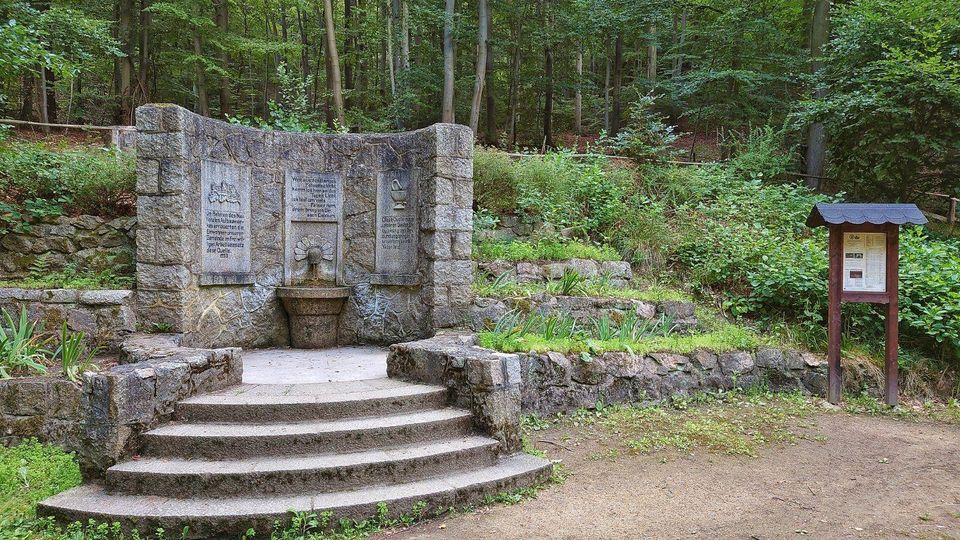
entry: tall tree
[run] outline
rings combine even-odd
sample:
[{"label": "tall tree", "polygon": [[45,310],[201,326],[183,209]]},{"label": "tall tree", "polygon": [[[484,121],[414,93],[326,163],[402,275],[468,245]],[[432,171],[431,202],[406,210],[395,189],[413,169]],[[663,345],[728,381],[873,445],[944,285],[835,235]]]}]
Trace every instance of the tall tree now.
[{"label": "tall tree", "polygon": [[443,39],[443,86],[442,109],[442,122],[451,123],[455,122],[454,95],[455,69],[454,42],[453,30],[455,11],[455,0],[446,0],[444,20]]},{"label": "tall tree", "polygon": [[327,61],[329,77],[328,86],[333,98],[334,112],[336,116],[336,120],[341,127],[346,127],[346,122],[342,90],[339,60],[334,22],[334,16],[332,0],[324,0],[324,17],[327,51]]},{"label": "tall tree", "polygon": [[544,47],[544,98],[543,121],[543,148],[553,148],[552,124],[554,100],[553,55],[553,48],[552,39],[550,35],[550,27],[549,0],[543,0],[542,6],[544,27],[548,30]]},{"label": "tall tree", "polygon": [[652,84],[657,80],[657,52],[657,28],[655,22],[651,22],[648,27],[648,31],[650,35],[647,51],[647,66],[646,77]]},{"label": "tall tree", "polygon": [[582,131],[582,89],[583,67],[583,48],[578,44],[576,56],[576,76],[574,104],[574,130],[577,135],[580,135]]},{"label": "tall tree", "polygon": [[475,135],[478,129],[482,96],[487,66],[488,28],[487,0],[478,0],[478,32],[477,55],[474,89],[469,121],[469,126]]},{"label": "tall tree", "polygon": [[[219,89],[220,111],[223,116],[228,116],[232,114],[231,96],[231,92],[229,76],[226,73],[229,68],[229,57],[225,43],[221,43],[219,46],[220,51],[219,56],[220,69],[224,71],[220,74],[220,85]],[[214,0],[215,18],[217,27],[221,34],[221,39],[225,39],[229,35],[228,0]],[[299,7],[298,9],[298,19],[300,16]]]},{"label": "tall tree", "polygon": [[[496,105],[495,91],[495,65],[493,51],[493,40],[488,36],[486,41],[487,55],[486,53],[485,74],[486,114],[486,140],[487,144],[493,145],[497,143]],[[487,27],[489,32],[492,27],[492,9],[487,9]]]},{"label": "tall tree", "polygon": [[621,127],[623,71],[624,57],[623,52],[624,38],[621,32],[616,38],[613,64],[612,106],[610,125],[610,136],[616,136],[619,132]]},{"label": "tall tree", "polygon": [[[806,163],[807,185],[812,188],[817,188],[819,184],[819,179],[823,176],[826,152],[826,136],[823,122],[814,122],[809,127],[807,140]],[[829,20],[830,0],[816,0],[814,8],[813,19],[811,26],[810,41],[811,69],[815,75],[823,68],[822,56],[823,48],[829,38]],[[823,99],[826,95],[826,90],[823,86],[818,84],[813,96],[817,99]]]}]

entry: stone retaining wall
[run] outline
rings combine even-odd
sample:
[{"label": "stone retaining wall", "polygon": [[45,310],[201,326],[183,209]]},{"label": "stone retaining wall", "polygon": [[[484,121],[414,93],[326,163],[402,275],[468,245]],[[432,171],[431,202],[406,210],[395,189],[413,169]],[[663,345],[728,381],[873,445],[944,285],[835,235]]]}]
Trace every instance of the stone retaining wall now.
[{"label": "stone retaining wall", "polygon": [[520,376],[520,364],[518,355],[500,353],[475,346],[475,336],[467,333],[448,332],[425,340],[392,345],[388,357],[388,376],[407,381],[446,386],[451,389],[451,405],[471,409],[477,429],[500,441],[503,453],[513,453],[521,450],[519,422],[521,401]]},{"label": "stone retaining wall", "polygon": [[688,355],[661,353],[638,355],[625,352],[611,352],[598,356],[563,354],[557,352],[520,354],[521,373],[522,410],[529,413],[548,414],[585,407],[594,407],[597,402],[618,403],[659,401],[700,391],[711,391],[745,388],[763,382],[778,391],[797,391],[818,395],[825,394],[826,364],[820,357],[799,351],[764,348],[756,351],[739,351],[722,353],[700,350]]},{"label": "stone retaining wall", "polygon": [[451,404],[472,409],[479,429],[499,440],[508,452],[520,449],[520,413],[551,414],[583,407],[592,408],[599,401],[606,404],[659,401],[696,392],[748,387],[764,381],[774,390],[793,391],[824,395],[826,363],[817,356],[799,351],[765,348],[757,350],[719,353],[703,350],[687,355],[660,353],[639,355],[623,352],[612,352],[597,356],[555,353],[505,354],[476,346],[475,335],[462,333],[442,333],[430,339],[393,345],[388,356],[389,377],[430,384],[444,385],[451,389]]},{"label": "stone retaining wall", "polygon": [[567,314],[581,321],[602,316],[624,315],[631,312],[643,320],[652,320],[658,317],[667,317],[672,321],[677,331],[685,332],[697,327],[698,323],[693,302],[671,300],[659,302],[603,297],[567,296],[555,296],[548,293],[541,293],[517,299],[479,297],[475,298],[467,313],[467,326],[476,331],[492,328],[501,317],[515,309],[526,313],[537,312],[546,316],[557,314]]},{"label": "stone retaining wall", "polygon": [[48,332],[56,332],[65,320],[72,331],[82,331],[87,337],[89,346],[100,346],[109,350],[116,349],[124,337],[135,330],[136,322],[135,297],[132,290],[96,290],[0,288],[0,307],[14,316],[25,306],[32,321],[41,321]]},{"label": "stone retaining wall", "polygon": [[7,280],[23,278],[29,275],[31,267],[37,264],[39,258],[45,258],[48,271],[62,270],[67,263],[75,265],[77,269],[97,271],[132,267],[136,250],[136,217],[124,217],[108,220],[95,216],[83,215],[75,217],[61,216],[33,224],[27,232],[8,232],[0,235],[0,279]]},{"label": "stone retaining wall", "polygon": [[161,336],[138,337],[131,344],[126,360],[151,359],[117,366],[101,373],[85,373],[80,385],[56,377],[43,377],[0,380],[0,442],[10,445],[32,436],[76,453],[85,475],[98,476],[119,460],[137,453],[142,433],[169,420],[173,413],[176,402],[199,393],[213,391],[240,383],[243,374],[240,349],[190,349],[177,347],[176,342]]},{"label": "stone retaining wall", "polygon": [[524,262],[491,261],[478,263],[478,270],[495,278],[507,273],[510,280],[522,283],[541,282],[560,279],[568,268],[577,272],[584,278],[595,278],[603,276],[610,280],[610,284],[616,287],[626,286],[633,277],[631,266],[627,261],[607,261],[603,262],[586,259],[572,259],[567,261],[546,261]]}]

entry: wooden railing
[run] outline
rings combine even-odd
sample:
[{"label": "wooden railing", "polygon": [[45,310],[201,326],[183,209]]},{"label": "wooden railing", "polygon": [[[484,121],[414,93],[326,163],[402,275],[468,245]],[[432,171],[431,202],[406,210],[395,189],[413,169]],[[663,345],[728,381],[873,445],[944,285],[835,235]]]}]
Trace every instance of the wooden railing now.
[{"label": "wooden railing", "polygon": [[931,197],[937,199],[944,199],[947,205],[947,210],[945,216],[928,210],[923,209],[923,205],[921,205],[921,209],[928,218],[947,223],[949,226],[954,227],[957,225],[958,203],[960,203],[960,198],[943,193],[933,192],[923,192],[922,196]]}]

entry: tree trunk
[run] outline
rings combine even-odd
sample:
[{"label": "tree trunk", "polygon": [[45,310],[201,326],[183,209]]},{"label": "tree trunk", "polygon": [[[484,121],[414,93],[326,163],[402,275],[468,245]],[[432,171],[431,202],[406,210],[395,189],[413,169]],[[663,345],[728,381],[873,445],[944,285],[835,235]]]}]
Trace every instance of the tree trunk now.
[{"label": "tree trunk", "polygon": [[674,76],[678,77],[682,75],[684,56],[683,52],[685,41],[687,22],[687,11],[685,7],[681,13],[680,20],[680,24],[677,45],[677,52],[674,67]]},{"label": "tree trunk", "polygon": [[657,78],[657,42],[656,37],[657,29],[655,23],[651,23],[649,26],[648,31],[651,36],[647,51],[647,78],[651,83],[655,83]]},{"label": "tree trunk", "polygon": [[574,105],[574,130],[577,135],[580,135],[582,131],[582,86],[583,64],[583,52],[582,47],[578,45],[576,60],[576,77]]},{"label": "tree trunk", "polygon": [[119,110],[117,119],[119,124],[131,126],[133,118],[132,86],[133,64],[133,59],[135,47],[135,42],[134,38],[135,26],[133,22],[133,0],[119,0],[118,9],[118,38],[121,44],[121,49],[125,56],[118,59],[118,67],[119,83],[117,87],[120,99]]},{"label": "tree trunk", "polygon": [[[228,0],[215,0],[214,3],[216,25],[224,38],[229,34],[229,23],[228,14],[229,4]],[[226,76],[220,75],[220,81],[219,94],[221,115],[225,117],[232,115],[230,79]],[[221,47],[219,56],[220,68],[224,70],[229,70],[229,57],[225,47]]]},{"label": "tree trunk", "polygon": [[[391,6],[390,14],[386,17],[386,37],[385,58],[385,62],[388,66],[389,80],[391,97],[395,97],[397,92],[397,69],[399,61],[394,55],[394,51],[393,40],[394,42],[393,30],[395,17],[393,15],[393,10]],[[397,123],[399,128],[400,122],[398,118]]]},{"label": "tree trunk", "polygon": [[150,72],[149,70],[151,58],[151,44],[150,33],[152,22],[152,13],[147,10],[150,6],[153,0],[141,0],[140,23],[140,38],[139,67],[137,79],[137,88],[141,92],[142,102],[148,104],[151,100],[151,85],[149,76]]},{"label": "tree trunk", "polygon": [[[365,109],[367,103],[366,98],[368,87],[368,77],[367,75],[368,61],[365,56],[365,43],[363,38],[355,39],[355,52],[357,60],[357,83],[358,93],[356,101],[358,105],[361,109]],[[364,0],[357,0],[357,6],[361,15],[365,18],[366,16],[365,4]],[[364,27],[361,22],[360,28]]]},{"label": "tree trunk", "polygon": [[484,85],[484,80],[487,64],[488,19],[487,12],[487,0],[478,0],[478,29],[477,60],[475,74],[475,81],[469,121],[469,126],[476,136],[479,124],[480,110]]},{"label": "tree trunk", "polygon": [[34,93],[35,81],[34,76],[31,74],[24,75],[21,90],[22,98],[23,100],[19,117],[19,119],[27,121],[33,120]]},{"label": "tree trunk", "polygon": [[454,45],[453,27],[455,11],[455,0],[446,0],[445,11],[445,17],[443,33],[443,44],[444,66],[442,109],[442,122],[449,123],[455,122],[454,98],[454,82],[455,68]]},{"label": "tree trunk", "polygon": [[[826,148],[826,136],[824,126],[821,122],[815,122],[809,127],[806,161],[807,186],[813,189],[819,188],[819,181],[824,171]],[[823,68],[822,55],[822,49],[829,39],[829,18],[830,0],[817,0],[815,5],[810,39],[811,49],[811,68],[814,75]],[[823,99],[826,95],[826,89],[818,84],[814,94],[815,99]]]},{"label": "tree trunk", "polygon": [[355,87],[355,77],[354,68],[355,58],[354,47],[355,41],[354,32],[353,9],[355,0],[344,0],[344,89],[348,92],[345,101],[345,108],[350,109],[353,105],[352,91]]},{"label": "tree trunk", "polygon": [[621,114],[622,106],[621,95],[623,75],[623,35],[619,34],[616,38],[615,47],[613,69],[612,106],[610,136],[615,136],[619,133],[621,126]]},{"label": "tree trunk", "polygon": [[324,16],[327,51],[327,58],[329,69],[329,78],[328,85],[333,97],[334,112],[336,116],[337,121],[341,127],[345,127],[346,123],[341,82],[339,61],[334,24],[334,16],[332,4],[332,0],[324,0]]},{"label": "tree trunk", "polygon": [[[195,71],[198,103],[197,105],[199,114],[206,116],[210,116],[209,100],[207,92],[205,71],[201,62],[198,59],[195,63]],[[203,49],[201,37],[198,30],[195,30],[192,37],[194,53],[198,57],[202,55]]]},{"label": "tree trunk", "polygon": [[401,0],[400,40],[401,52],[401,67],[405,73],[410,69],[410,35],[409,12],[409,0]]},{"label": "tree trunk", "polygon": [[519,98],[519,83],[521,55],[521,49],[518,43],[519,37],[519,25],[515,23],[511,31],[511,39],[513,46],[511,65],[511,74],[509,92],[509,110],[508,133],[508,143],[507,147],[509,151],[513,151],[516,146],[516,136],[517,114]]},{"label": "tree trunk", "polygon": [[496,108],[494,89],[495,69],[492,44],[493,40],[490,39],[489,32],[492,27],[492,10],[487,9],[487,23],[488,33],[486,45],[487,49],[485,68],[486,117],[486,143],[492,145],[497,145]]},{"label": "tree trunk", "polygon": [[47,84],[46,77],[47,70],[41,67],[40,72],[40,82],[41,84],[39,89],[40,111],[40,121],[43,123],[42,130],[45,134],[50,132],[50,128],[45,124],[49,124],[48,103],[45,96]]},{"label": "tree trunk", "polygon": [[609,51],[609,42],[605,42],[604,49],[605,72],[604,75],[604,128],[609,135],[611,128],[611,110],[611,61]]}]

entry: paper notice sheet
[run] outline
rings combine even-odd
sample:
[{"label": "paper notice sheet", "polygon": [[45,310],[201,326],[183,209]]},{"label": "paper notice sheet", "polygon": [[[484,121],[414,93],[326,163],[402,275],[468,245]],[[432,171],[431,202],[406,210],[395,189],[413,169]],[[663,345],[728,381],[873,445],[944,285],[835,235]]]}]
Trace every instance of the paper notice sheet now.
[{"label": "paper notice sheet", "polygon": [[843,240],[843,290],[851,292],[886,292],[886,233],[845,233]]}]

